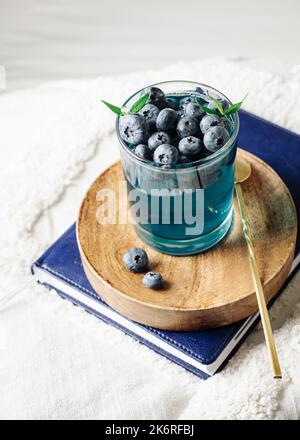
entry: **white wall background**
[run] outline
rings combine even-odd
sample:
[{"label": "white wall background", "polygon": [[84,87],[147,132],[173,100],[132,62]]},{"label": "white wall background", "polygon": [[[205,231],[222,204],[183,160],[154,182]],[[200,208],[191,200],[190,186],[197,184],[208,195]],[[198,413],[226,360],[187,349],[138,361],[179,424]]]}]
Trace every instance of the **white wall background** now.
[{"label": "white wall background", "polygon": [[0,64],[5,66],[7,73],[7,87],[11,89],[40,83],[46,80],[74,77],[91,77],[103,74],[120,73],[158,67],[179,60],[189,60],[210,56],[222,55],[242,58],[252,65],[282,72],[288,71],[292,65],[300,63],[300,0],[294,0],[102,0],[0,0]]}]

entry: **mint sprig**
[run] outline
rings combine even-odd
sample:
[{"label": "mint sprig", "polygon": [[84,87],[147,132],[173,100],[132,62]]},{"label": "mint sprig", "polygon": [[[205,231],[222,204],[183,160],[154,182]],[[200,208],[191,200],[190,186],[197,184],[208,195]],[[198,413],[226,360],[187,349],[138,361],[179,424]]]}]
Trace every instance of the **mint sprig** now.
[{"label": "mint sprig", "polygon": [[100,101],[102,102],[112,111],[116,114],[120,116],[123,116],[125,114],[121,108],[114,105],[106,101],[102,100]]},{"label": "mint sprig", "polygon": [[241,107],[246,98],[247,98],[248,94],[247,93],[243,100],[237,103],[231,105],[228,109],[224,110],[220,102],[216,99],[212,97],[211,98],[216,105],[217,109],[211,109],[206,106],[202,105],[202,104],[198,98],[196,98],[196,103],[199,107],[201,109],[207,113],[209,114],[213,114],[220,117],[224,117],[226,118],[230,115],[238,111]]},{"label": "mint sprig", "polygon": [[241,107],[246,98],[247,98],[248,94],[246,94],[242,101],[239,102],[234,104],[227,109],[224,113],[227,117],[228,116],[233,113],[237,112]]},{"label": "mint sprig", "polygon": [[216,99],[212,97],[212,99],[214,102],[217,108],[217,109],[222,116],[224,116],[224,110],[220,102]]},{"label": "mint sprig", "polygon": [[114,105],[106,101],[102,100],[101,100],[111,111],[120,116],[124,116],[126,114],[133,114],[139,112],[144,106],[148,100],[149,98],[149,93],[147,93],[137,100],[132,106],[129,111],[129,112],[124,111],[124,109],[120,107]]},{"label": "mint sprig", "polygon": [[150,94],[148,93],[139,98],[134,104],[133,104],[129,111],[129,113],[136,113],[142,109],[145,105],[149,98]]}]

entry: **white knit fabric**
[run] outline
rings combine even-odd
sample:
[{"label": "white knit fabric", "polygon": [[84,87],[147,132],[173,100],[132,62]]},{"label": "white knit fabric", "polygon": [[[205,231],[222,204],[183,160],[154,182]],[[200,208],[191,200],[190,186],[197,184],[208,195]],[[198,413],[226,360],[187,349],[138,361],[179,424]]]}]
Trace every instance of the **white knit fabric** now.
[{"label": "white knit fabric", "polygon": [[210,59],[188,64],[179,63],[161,70],[85,81],[63,81],[0,96],[0,134],[1,160],[0,191],[1,202],[0,221],[1,232],[0,241],[1,299],[9,292],[13,298],[2,305],[0,312],[0,418],[56,419],[115,418],[135,419],[156,418],[245,419],[298,418],[300,413],[300,312],[299,289],[300,275],[296,276],[272,308],[271,316],[284,376],[283,381],[274,381],[271,376],[263,335],[259,327],[253,333],[223,371],[207,381],[203,381],[139,344],[130,338],[32,282],[29,268],[32,261],[74,220],[81,198],[95,176],[118,157],[118,145],[113,133],[114,117],[100,102],[101,98],[120,104],[132,92],[146,84],[162,80],[183,78],[210,84],[223,91],[236,101],[249,92],[245,108],[274,122],[300,133],[300,81],[297,75],[284,80],[274,75],[245,68],[234,62],[218,59]]}]

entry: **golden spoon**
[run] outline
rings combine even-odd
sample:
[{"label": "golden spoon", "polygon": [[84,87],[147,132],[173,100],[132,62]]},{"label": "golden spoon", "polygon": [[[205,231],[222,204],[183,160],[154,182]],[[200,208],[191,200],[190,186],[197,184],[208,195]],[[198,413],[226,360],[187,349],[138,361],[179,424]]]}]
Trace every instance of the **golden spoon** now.
[{"label": "golden spoon", "polygon": [[260,276],[252,242],[252,234],[249,220],[247,207],[244,200],[241,184],[249,178],[251,174],[251,165],[247,160],[237,157],[235,165],[235,190],[240,213],[242,219],[244,235],[247,243],[249,260],[253,280],[255,288],[258,305],[262,323],[265,338],[271,363],[274,378],[281,379],[282,375],[278,358],[267,307]]}]

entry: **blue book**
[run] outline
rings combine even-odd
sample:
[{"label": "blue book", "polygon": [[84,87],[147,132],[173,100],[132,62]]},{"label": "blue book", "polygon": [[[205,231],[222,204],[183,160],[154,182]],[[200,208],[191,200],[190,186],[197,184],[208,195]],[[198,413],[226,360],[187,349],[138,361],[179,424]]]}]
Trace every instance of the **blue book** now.
[{"label": "blue book", "polygon": [[[164,331],[145,326],[129,320],[112,309],[101,300],[89,283],[83,270],[76,241],[74,224],[33,264],[32,271],[38,282],[56,291],[62,298],[67,299],[111,325],[130,335],[145,345],[202,378],[209,378],[223,367],[228,359],[236,350],[252,328],[258,321],[259,317],[258,313],[248,318],[233,324],[219,328],[195,332],[182,332]],[[294,200],[298,216],[300,215],[300,136],[244,111],[240,111],[241,126],[239,138],[239,145],[244,149],[256,155],[265,161],[278,173],[289,189]],[[300,242],[298,233],[296,248],[296,255],[288,278],[281,291],[285,287],[300,265]]]}]

